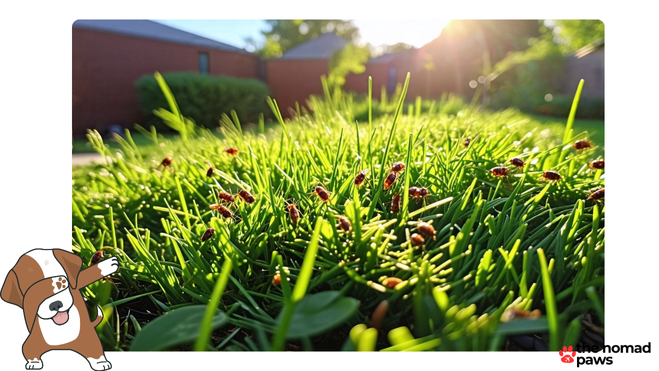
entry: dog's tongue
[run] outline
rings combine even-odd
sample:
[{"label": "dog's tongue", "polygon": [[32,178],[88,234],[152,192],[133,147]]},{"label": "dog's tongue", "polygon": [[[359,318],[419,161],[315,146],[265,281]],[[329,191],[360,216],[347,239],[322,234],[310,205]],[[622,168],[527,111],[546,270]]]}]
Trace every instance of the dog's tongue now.
[{"label": "dog's tongue", "polygon": [[65,323],[68,319],[68,312],[58,312],[53,318],[53,320],[56,324],[61,325]]}]

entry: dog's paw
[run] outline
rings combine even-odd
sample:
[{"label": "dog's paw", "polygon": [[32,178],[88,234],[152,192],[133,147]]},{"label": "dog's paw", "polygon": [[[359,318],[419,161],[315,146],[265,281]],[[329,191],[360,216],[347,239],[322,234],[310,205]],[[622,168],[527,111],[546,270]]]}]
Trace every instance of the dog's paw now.
[{"label": "dog's paw", "polygon": [[42,361],[37,359],[33,359],[35,360],[28,360],[25,367],[28,370],[37,370],[42,369],[43,365]]},{"label": "dog's paw", "polygon": [[102,356],[98,359],[91,358],[87,358],[88,361],[92,369],[97,370],[97,371],[108,370],[112,367],[110,362],[106,360],[104,356]]},{"label": "dog's paw", "polygon": [[117,257],[112,257],[110,258],[102,261],[98,263],[98,266],[101,271],[102,276],[107,276],[114,273],[119,270],[119,265]]},{"label": "dog's paw", "polygon": [[55,287],[56,291],[60,291],[68,287],[68,285],[67,281],[65,277],[54,277],[53,280],[53,286]]}]

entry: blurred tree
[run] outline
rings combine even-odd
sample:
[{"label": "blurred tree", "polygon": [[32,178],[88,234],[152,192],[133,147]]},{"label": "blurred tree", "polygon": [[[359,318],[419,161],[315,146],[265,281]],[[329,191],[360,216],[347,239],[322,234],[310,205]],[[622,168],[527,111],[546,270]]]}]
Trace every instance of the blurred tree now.
[{"label": "blurred tree", "polygon": [[540,27],[540,36],[528,40],[529,47],[527,49],[509,54],[495,65],[490,76],[492,80],[504,72],[518,65],[550,57],[553,54],[560,53],[567,54],[575,51],[591,43],[604,39],[604,22],[595,20],[558,20],[556,21],[544,21]]},{"label": "blurred tree", "polygon": [[446,48],[446,44],[454,44],[453,48],[459,48],[462,55],[461,59],[478,68],[482,66],[482,57],[483,51],[488,52],[491,63],[495,63],[503,58],[511,51],[523,50],[527,48],[529,39],[540,35],[538,21],[530,20],[454,20],[447,25],[437,39],[440,51]]},{"label": "blurred tree", "polygon": [[571,52],[575,51],[587,45],[602,39],[604,38],[604,23],[599,20],[554,20],[549,24],[553,23],[553,34],[557,37],[559,44],[561,44],[566,51]]},{"label": "blurred tree", "polygon": [[408,44],[403,42],[399,42],[394,44],[382,44],[377,46],[370,44],[365,44],[369,47],[371,57],[378,57],[383,55],[401,52],[407,50],[414,49],[413,45]]},{"label": "blurred tree", "polygon": [[386,54],[395,53],[411,49],[413,46],[409,44],[403,42],[399,42],[391,45],[383,45],[381,46],[382,50],[382,54]]},{"label": "blurred tree", "polygon": [[360,74],[365,71],[365,64],[368,60],[370,56],[370,51],[368,46],[360,46],[350,43],[341,50],[334,53],[330,60],[330,69],[327,81],[330,88],[335,89],[341,88],[345,83],[346,76],[351,73]]},{"label": "blurred tree", "polygon": [[540,36],[528,39],[528,43],[529,47],[521,51],[510,53],[496,64],[489,75],[490,80],[494,79],[504,72],[518,65],[549,58],[558,54],[568,54],[596,41],[603,40],[604,36],[604,23],[598,20],[556,20],[543,22],[539,28]]},{"label": "blurred tree", "polygon": [[260,32],[265,36],[265,41],[260,42],[250,37],[244,40],[255,48],[256,52],[264,58],[273,58],[278,57],[288,50],[304,42],[312,39],[326,32],[333,32],[351,42],[356,41],[359,36],[359,30],[351,21],[339,20],[267,20],[270,30]]},{"label": "blurred tree", "polygon": [[532,38],[528,40],[529,46],[527,49],[510,53],[504,58],[494,65],[491,72],[488,75],[489,80],[493,80],[503,73],[518,65],[528,63],[532,61],[544,59],[553,54],[561,54],[559,45],[553,41],[550,33],[547,33],[542,36],[537,38]]},{"label": "blurred tree", "polygon": [[562,93],[562,84],[564,73],[564,63],[566,56],[587,45],[604,39],[604,26],[601,21],[593,20],[548,20],[540,22],[539,37],[528,38],[528,48],[520,51],[510,52],[502,59],[496,63],[487,74],[487,83],[491,83],[492,107],[497,108],[515,106],[525,111],[534,111],[540,106],[546,103],[546,96],[556,96]]},{"label": "blurred tree", "polygon": [[437,38],[421,48],[422,52],[428,56],[423,69],[437,71],[437,85],[447,86],[450,91],[467,96],[474,93],[473,89],[469,88],[470,81],[488,74],[491,69],[492,65],[504,58],[510,52],[527,49],[528,45],[528,39],[539,35],[539,24],[537,20],[453,20],[445,27]]}]

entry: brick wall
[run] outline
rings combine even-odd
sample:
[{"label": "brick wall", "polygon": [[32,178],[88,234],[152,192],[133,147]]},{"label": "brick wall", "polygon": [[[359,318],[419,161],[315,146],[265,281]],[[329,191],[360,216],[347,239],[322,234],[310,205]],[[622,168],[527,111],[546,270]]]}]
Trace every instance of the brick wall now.
[{"label": "brick wall", "polygon": [[140,77],[158,71],[162,73],[176,71],[199,71],[198,52],[205,52],[209,54],[210,74],[215,75],[225,74],[236,77],[251,78],[259,78],[259,58],[255,55],[229,52],[192,46],[84,29],[73,28],[73,136],[83,136],[88,128],[93,128],[103,132],[113,125],[131,127],[143,119],[139,106],[139,99],[133,83]]},{"label": "brick wall", "polygon": [[265,62],[265,71],[266,83],[272,92],[274,98],[277,102],[279,108],[283,116],[289,117],[288,108],[295,108],[295,102],[299,102],[302,105],[306,106],[306,99],[311,95],[324,95],[320,76],[329,74],[329,64],[327,60],[269,60]]}]

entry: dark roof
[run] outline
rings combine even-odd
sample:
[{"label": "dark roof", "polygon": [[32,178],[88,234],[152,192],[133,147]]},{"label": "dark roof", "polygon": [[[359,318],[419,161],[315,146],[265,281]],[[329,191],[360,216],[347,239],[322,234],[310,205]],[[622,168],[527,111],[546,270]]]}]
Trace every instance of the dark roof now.
[{"label": "dark roof", "polygon": [[220,42],[168,26],[160,23],[148,20],[76,20],[73,25],[74,28],[88,29],[93,30],[156,40],[207,48],[239,53],[250,53],[242,49]]},{"label": "dark roof", "polygon": [[349,42],[333,33],[325,33],[313,39],[298,45],[288,50],[278,59],[289,60],[312,59],[330,59],[335,51],[343,49]]}]

